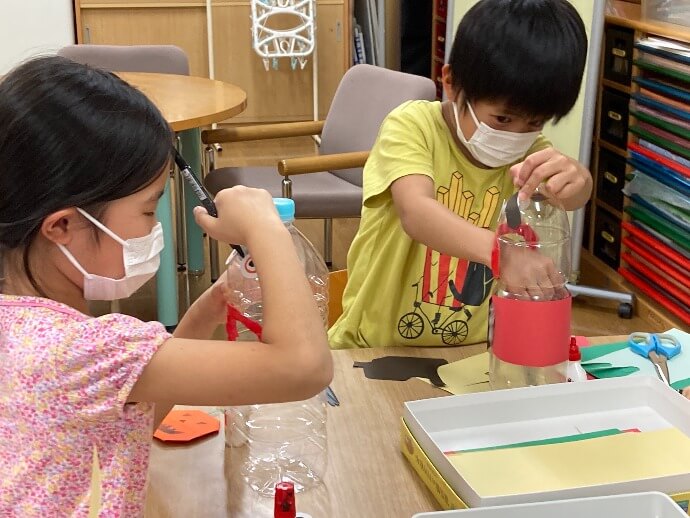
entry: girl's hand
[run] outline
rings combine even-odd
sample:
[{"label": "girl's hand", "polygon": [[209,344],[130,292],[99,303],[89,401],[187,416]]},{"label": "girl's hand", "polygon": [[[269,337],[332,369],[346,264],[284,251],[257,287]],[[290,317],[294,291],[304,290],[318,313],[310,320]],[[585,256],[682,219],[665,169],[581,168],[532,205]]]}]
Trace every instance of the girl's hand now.
[{"label": "girl's hand", "polygon": [[543,183],[545,184],[544,195],[562,201],[568,210],[582,206],[590,197],[592,185],[591,173],[581,164],[575,160],[562,154],[553,148],[548,148],[532,154],[522,162],[511,167],[510,171],[514,184],[520,188],[519,200],[529,199],[538,186]]},{"label": "girl's hand", "polygon": [[220,325],[225,323],[227,315],[227,298],[228,290],[226,283],[227,272],[224,272],[216,282],[209,288],[194,302],[193,306],[196,313],[215,325]]},{"label": "girl's hand", "polygon": [[238,186],[218,192],[214,200],[218,213],[218,218],[211,217],[203,207],[197,206],[194,210],[195,219],[199,226],[214,239],[225,243],[246,244],[255,236],[260,236],[265,231],[284,228],[276,211],[271,195],[266,190],[249,188],[244,186]]}]

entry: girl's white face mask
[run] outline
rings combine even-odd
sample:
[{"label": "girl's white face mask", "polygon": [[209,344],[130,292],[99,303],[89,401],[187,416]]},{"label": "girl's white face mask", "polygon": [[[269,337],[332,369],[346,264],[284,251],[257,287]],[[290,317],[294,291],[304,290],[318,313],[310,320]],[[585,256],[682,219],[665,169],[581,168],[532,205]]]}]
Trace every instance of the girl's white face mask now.
[{"label": "girl's white face mask", "polygon": [[452,102],[456,125],[456,133],[461,142],[465,145],[472,156],[481,163],[489,167],[500,167],[522,160],[541,132],[520,133],[497,130],[478,120],[469,102],[465,103],[477,128],[471,138],[467,140],[461,131],[460,126],[457,102]]},{"label": "girl's white face mask", "polygon": [[67,258],[84,277],[84,296],[86,300],[115,300],[128,298],[156,274],[160,264],[160,254],[164,246],[163,230],[160,221],[155,225],[150,234],[137,238],[123,240],[100,222],[81,209],[77,209],[80,213],[110,237],[122,245],[125,276],[119,280],[88,273],[62,244],[57,245]]}]

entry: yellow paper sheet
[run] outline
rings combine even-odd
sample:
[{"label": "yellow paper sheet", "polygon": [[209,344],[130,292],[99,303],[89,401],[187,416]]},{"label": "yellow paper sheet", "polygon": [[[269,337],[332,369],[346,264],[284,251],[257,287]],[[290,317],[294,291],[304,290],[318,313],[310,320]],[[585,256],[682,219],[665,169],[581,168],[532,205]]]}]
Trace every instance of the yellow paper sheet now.
[{"label": "yellow paper sheet", "polygon": [[511,495],[558,490],[686,474],[690,465],[690,439],[677,428],[638,433],[629,433],[576,442],[528,447],[453,454],[448,457],[454,467],[481,497]]},{"label": "yellow paper sheet", "polygon": [[490,389],[489,384],[488,370],[489,364],[489,356],[488,351],[477,355],[444,365],[438,368],[438,373],[443,382],[446,384],[445,390],[453,394],[464,394],[487,391]]}]

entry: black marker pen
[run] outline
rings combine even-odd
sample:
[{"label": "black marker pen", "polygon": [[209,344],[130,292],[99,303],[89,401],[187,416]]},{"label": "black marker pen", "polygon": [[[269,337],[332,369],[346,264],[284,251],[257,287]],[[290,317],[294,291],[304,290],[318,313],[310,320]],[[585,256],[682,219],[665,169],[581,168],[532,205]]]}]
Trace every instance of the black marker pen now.
[{"label": "black marker pen", "polygon": [[[184,159],[177,150],[173,147],[173,154],[175,162],[179,169],[182,175],[191,187],[194,192],[209,215],[213,217],[218,217],[217,209],[209,193]],[[246,256],[243,250],[239,245],[229,244],[242,258]]]}]

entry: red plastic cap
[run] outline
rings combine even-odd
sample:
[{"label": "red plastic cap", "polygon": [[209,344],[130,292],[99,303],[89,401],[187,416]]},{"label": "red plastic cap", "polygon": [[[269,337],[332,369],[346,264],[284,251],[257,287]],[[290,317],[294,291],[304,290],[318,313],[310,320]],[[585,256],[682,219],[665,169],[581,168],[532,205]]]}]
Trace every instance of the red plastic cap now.
[{"label": "red plastic cap", "polygon": [[571,337],[570,345],[569,350],[569,360],[572,361],[580,361],[581,359],[581,355],[579,347],[577,344],[576,339],[575,337]]},{"label": "red plastic cap", "polygon": [[279,482],[275,488],[274,511],[274,518],[296,518],[296,510],[294,484],[291,482]]}]

